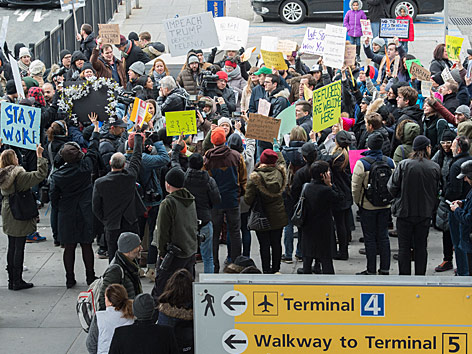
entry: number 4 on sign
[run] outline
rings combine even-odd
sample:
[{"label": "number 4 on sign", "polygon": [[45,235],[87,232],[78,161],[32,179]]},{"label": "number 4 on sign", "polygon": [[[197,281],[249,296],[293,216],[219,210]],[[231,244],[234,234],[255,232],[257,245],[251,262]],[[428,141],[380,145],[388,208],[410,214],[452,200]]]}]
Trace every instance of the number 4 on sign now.
[{"label": "number 4 on sign", "polygon": [[385,294],[361,294],[361,317],[381,317],[385,316]]}]

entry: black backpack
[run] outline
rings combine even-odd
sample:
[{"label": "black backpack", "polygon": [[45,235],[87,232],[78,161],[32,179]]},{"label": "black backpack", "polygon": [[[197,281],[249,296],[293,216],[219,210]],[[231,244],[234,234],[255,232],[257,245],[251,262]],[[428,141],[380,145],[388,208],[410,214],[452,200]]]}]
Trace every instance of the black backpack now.
[{"label": "black backpack", "polygon": [[[365,157],[361,159],[370,164],[368,183],[367,188],[365,188],[363,198],[365,197],[374,207],[380,207],[389,205],[394,200],[387,188],[387,184],[392,174],[392,168],[389,166],[387,157],[383,155],[382,160],[375,160],[370,157]],[[362,201],[361,207],[363,205]]]}]

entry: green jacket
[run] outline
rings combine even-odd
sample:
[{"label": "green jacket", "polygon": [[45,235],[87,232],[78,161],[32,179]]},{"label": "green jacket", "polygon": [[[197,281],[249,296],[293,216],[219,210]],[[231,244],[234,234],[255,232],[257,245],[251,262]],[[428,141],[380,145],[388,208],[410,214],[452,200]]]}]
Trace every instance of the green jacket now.
[{"label": "green jacket", "polygon": [[420,134],[420,127],[417,123],[407,120],[403,120],[398,126],[396,132],[397,139],[399,139],[402,144],[397,147],[395,151],[393,159],[396,165],[403,160],[408,158],[410,154],[413,150],[412,146],[414,138]]},{"label": "green jacket", "polygon": [[255,201],[257,193],[260,193],[262,204],[266,215],[269,220],[270,226],[270,230],[275,230],[280,229],[288,224],[288,219],[282,194],[287,183],[287,179],[284,159],[280,151],[276,166],[257,167],[250,175],[246,188],[244,199],[247,204],[252,206]]},{"label": "green jacket", "polygon": [[36,231],[36,219],[22,221],[14,219],[10,209],[9,200],[8,196],[15,192],[14,181],[16,181],[16,186],[18,191],[25,191],[41,182],[47,177],[48,169],[48,160],[42,157],[37,159],[37,171],[26,172],[22,166],[12,165],[0,169],[0,187],[3,198],[2,203],[2,211],[3,231],[5,235],[17,237],[24,237]]},{"label": "green jacket", "polygon": [[192,194],[187,189],[183,188],[167,195],[163,202],[160,204],[156,229],[153,244],[157,246],[159,251],[159,256],[164,257],[167,252],[166,247],[168,243],[172,243],[181,249],[182,253],[175,255],[179,258],[187,258],[193,255],[197,252],[197,241],[198,223],[195,200]]}]

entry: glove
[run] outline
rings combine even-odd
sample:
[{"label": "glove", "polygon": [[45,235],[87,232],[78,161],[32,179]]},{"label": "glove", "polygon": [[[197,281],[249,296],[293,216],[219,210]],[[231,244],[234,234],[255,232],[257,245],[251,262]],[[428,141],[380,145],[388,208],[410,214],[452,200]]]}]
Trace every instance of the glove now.
[{"label": "glove", "polygon": [[277,140],[277,139],[274,138],[273,143],[273,151],[276,152],[280,152],[280,146]]},{"label": "glove", "polygon": [[239,50],[238,54],[241,55],[245,52],[244,46],[243,48],[242,46]]},{"label": "glove", "polygon": [[214,47],[211,52],[213,54],[211,55],[215,55],[217,51],[217,47]]}]

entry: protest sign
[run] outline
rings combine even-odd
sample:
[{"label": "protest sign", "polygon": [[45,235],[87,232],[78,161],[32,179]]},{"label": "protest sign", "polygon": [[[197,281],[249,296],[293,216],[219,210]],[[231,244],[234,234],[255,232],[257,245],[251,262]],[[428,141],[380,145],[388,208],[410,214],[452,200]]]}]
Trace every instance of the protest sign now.
[{"label": "protest sign", "polygon": [[9,16],[3,16],[2,21],[2,23],[0,31],[0,48],[3,48],[6,39],[9,21]]},{"label": "protest sign", "polygon": [[286,63],[282,52],[274,52],[263,50],[261,50],[261,55],[266,67],[270,68],[274,68],[278,70],[287,70],[288,68]]},{"label": "protest sign", "polygon": [[368,20],[360,19],[362,34],[364,37],[373,38],[373,34],[371,26],[370,20]]},{"label": "protest sign", "polygon": [[189,50],[193,48],[205,49],[219,46],[219,42],[214,20],[212,16],[211,12],[204,13],[168,19],[164,20],[163,24],[166,35],[169,50],[172,56],[186,55]]},{"label": "protest sign", "polygon": [[396,37],[405,39],[409,38],[409,19],[381,19],[380,33],[380,37],[385,38],[391,38]]},{"label": "protest sign", "polygon": [[400,63],[400,56],[398,55],[396,55],[394,59],[393,70],[394,68],[392,75],[395,79],[397,77]]},{"label": "protest sign", "polygon": [[406,67],[408,71],[408,72],[411,76],[410,69],[413,62],[416,63],[421,66],[422,65],[419,59],[410,59],[412,60],[407,60],[405,61]]},{"label": "protest sign", "polygon": [[455,81],[448,67],[446,66],[443,71],[442,70],[441,76],[444,82],[455,82]]},{"label": "protest sign", "polygon": [[261,50],[276,52],[279,50],[277,50],[278,46],[278,41],[279,41],[278,37],[270,36],[261,36]]},{"label": "protest sign", "polygon": [[196,115],[196,110],[190,110],[186,111],[165,112],[166,126],[167,136],[178,136],[181,134],[187,135],[188,134],[197,134]]},{"label": "protest sign", "polygon": [[281,122],[282,120],[257,114],[249,113],[249,120],[247,124],[245,137],[250,139],[254,139],[268,142],[272,143],[274,138],[278,139]]},{"label": "protest sign", "polygon": [[297,50],[297,42],[289,40],[279,40],[278,43],[277,51],[280,52],[281,52],[285,55],[290,55],[295,51]]},{"label": "protest sign", "polygon": [[304,93],[304,99],[307,101],[312,101],[313,99],[313,91],[310,89],[309,89],[307,85],[303,85]]},{"label": "protest sign", "polygon": [[343,67],[344,61],[345,44],[346,33],[347,29],[345,27],[337,26],[326,24],[325,33],[325,38],[323,60],[324,65],[329,66],[340,69]]},{"label": "protest sign", "polygon": [[335,82],[314,91],[313,92],[313,131],[319,132],[335,124],[339,123],[341,115],[341,80]]},{"label": "protest sign", "polygon": [[421,84],[421,93],[424,98],[432,96],[431,95],[431,91],[433,83],[430,81],[422,81]]},{"label": "protest sign", "polygon": [[345,45],[344,60],[344,64],[349,66],[354,65],[355,65],[356,61],[356,45],[348,44],[349,45]]},{"label": "protest sign", "polygon": [[[108,89],[105,85],[96,90],[89,88],[89,93],[85,96],[78,99],[72,101],[72,115],[76,116],[79,121],[85,123],[89,123],[88,113],[89,114],[93,112],[97,114],[99,121],[108,121],[109,114],[105,111],[108,104]],[[73,81],[75,82],[64,82],[64,88],[69,89],[76,87],[82,83],[82,82]]]},{"label": "protest sign", "polygon": [[430,71],[414,62],[411,64],[410,71],[410,76],[415,77],[419,80],[424,81],[430,81],[431,77],[431,75]]},{"label": "protest sign", "polygon": [[296,120],[296,105],[294,104],[288,107],[281,112],[279,114],[277,117],[281,122],[279,130],[278,138],[280,139],[285,135],[290,133],[292,129],[293,128],[297,125]]},{"label": "protest sign", "polygon": [[215,17],[214,20],[220,45],[219,45],[218,49],[223,50],[238,50],[242,47],[245,48],[247,44],[249,28],[249,21],[242,19],[234,17]]},{"label": "protest sign", "polygon": [[252,54],[256,49],[256,47],[249,47],[251,48],[247,48],[243,54],[242,54],[240,58],[241,62],[243,62],[247,61],[251,58]]},{"label": "protest sign", "polygon": [[307,27],[303,41],[300,50],[301,53],[304,53],[323,56],[324,51],[325,33],[324,29]]},{"label": "protest sign", "polygon": [[459,60],[459,54],[460,54],[464,38],[447,35],[446,36],[446,50],[450,61],[455,61]]},{"label": "protest sign", "polygon": [[8,54],[12,73],[15,84],[16,90],[17,90],[18,98],[21,99],[25,98],[22,82],[17,61],[13,58],[11,54]]},{"label": "protest sign", "polygon": [[149,117],[148,112],[149,104],[145,101],[138,98],[135,98],[133,105],[133,109],[130,116],[130,120],[140,127],[144,126],[143,125]]},{"label": "protest sign", "polygon": [[40,144],[40,131],[41,109],[28,106],[19,105],[6,102],[1,102],[1,135],[2,143],[31,150],[35,150],[37,144]]},{"label": "protest sign", "polygon": [[351,172],[352,174],[355,166],[355,165],[359,159],[360,160],[363,156],[362,153],[368,150],[366,149],[362,149],[364,150],[349,150],[349,160]]},{"label": "protest sign", "polygon": [[60,0],[61,11],[68,11],[73,10],[73,6],[76,10],[77,9],[81,7],[84,7],[86,2],[85,0]]},{"label": "protest sign", "polygon": [[269,116],[270,109],[271,105],[268,101],[262,98],[259,99],[258,108],[258,114],[266,116]]},{"label": "protest sign", "polygon": [[118,24],[99,24],[99,36],[102,40],[102,44],[120,44],[120,29]]}]

